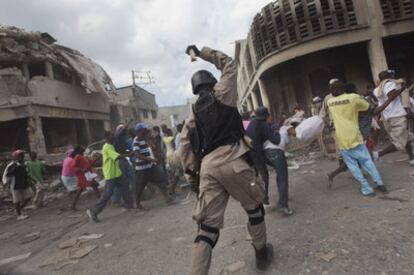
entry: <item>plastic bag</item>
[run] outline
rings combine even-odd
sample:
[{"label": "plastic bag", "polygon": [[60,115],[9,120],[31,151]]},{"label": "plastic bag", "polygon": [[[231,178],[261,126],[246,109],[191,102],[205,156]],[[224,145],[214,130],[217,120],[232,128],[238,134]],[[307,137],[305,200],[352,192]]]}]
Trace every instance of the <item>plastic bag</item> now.
[{"label": "plastic bag", "polygon": [[89,182],[95,179],[98,175],[95,173],[88,171],[89,172],[85,172],[85,174],[84,174],[87,181]]},{"label": "plastic bag", "polygon": [[322,134],[324,127],[324,122],[322,118],[318,116],[315,116],[308,118],[301,122],[296,128],[296,136],[299,140],[304,141],[311,141],[317,138],[318,138],[318,136]]}]

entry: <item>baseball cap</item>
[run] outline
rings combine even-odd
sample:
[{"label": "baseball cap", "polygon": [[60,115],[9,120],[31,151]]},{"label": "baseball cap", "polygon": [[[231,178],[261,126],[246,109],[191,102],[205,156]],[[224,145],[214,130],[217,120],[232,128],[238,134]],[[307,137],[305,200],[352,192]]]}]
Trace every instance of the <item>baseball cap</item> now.
[{"label": "baseball cap", "polygon": [[134,128],[136,132],[137,131],[144,129],[148,129],[148,128],[147,124],[143,123],[137,123]]}]

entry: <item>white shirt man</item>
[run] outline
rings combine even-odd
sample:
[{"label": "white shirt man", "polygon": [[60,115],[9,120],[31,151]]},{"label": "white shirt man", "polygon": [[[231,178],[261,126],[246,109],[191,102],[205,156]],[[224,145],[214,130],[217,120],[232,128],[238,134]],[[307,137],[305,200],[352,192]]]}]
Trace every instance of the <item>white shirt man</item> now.
[{"label": "white shirt man", "polygon": [[[398,90],[401,89],[401,85],[397,84],[394,80],[384,80],[386,81],[374,90],[374,94],[377,98],[379,102],[379,105],[382,105],[386,101],[388,97],[388,93],[389,93],[394,90]],[[389,120],[390,118],[403,117],[407,115],[407,114],[402,104],[402,102],[401,97],[397,97],[392,101],[386,109],[382,113],[385,120]],[[383,90],[381,93],[381,89]]]}]

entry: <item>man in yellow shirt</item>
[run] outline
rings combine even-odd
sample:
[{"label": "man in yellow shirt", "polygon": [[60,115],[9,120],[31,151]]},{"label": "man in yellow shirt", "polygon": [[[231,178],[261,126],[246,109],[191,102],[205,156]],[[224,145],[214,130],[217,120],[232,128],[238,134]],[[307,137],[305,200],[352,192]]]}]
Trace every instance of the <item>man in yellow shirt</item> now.
[{"label": "man in yellow shirt", "polygon": [[348,168],[361,185],[360,193],[365,196],[375,196],[375,192],[363,175],[358,165],[359,164],[369,173],[376,185],[376,190],[383,192],[387,192],[382,179],[363,141],[363,138],[359,129],[359,112],[369,110],[369,103],[360,96],[356,94],[344,94],[344,82],[338,81],[332,85],[332,93],[333,97],[328,100],[327,104],[333,120],[336,131],[337,142],[344,160]]}]

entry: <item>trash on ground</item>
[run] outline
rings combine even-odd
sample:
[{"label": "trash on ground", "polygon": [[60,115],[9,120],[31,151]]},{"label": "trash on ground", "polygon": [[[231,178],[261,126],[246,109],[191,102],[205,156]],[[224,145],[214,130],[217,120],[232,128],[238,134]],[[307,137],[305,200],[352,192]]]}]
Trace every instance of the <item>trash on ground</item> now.
[{"label": "trash on ground", "polygon": [[105,249],[106,248],[109,248],[113,246],[113,244],[111,243],[108,243],[104,244]]},{"label": "trash on ground", "polygon": [[331,262],[334,258],[336,258],[337,255],[335,253],[331,252],[329,252],[329,253],[321,255],[320,258],[323,260],[327,262]]},{"label": "trash on ground", "polygon": [[57,264],[64,261],[69,259],[70,253],[70,251],[68,250],[60,250],[56,252],[52,254],[52,256],[43,261],[39,266],[39,267],[43,267],[51,265]]},{"label": "trash on ground", "polygon": [[16,232],[3,232],[5,233],[1,233],[0,236],[0,240],[5,240],[10,238],[15,235],[16,235]]},{"label": "trash on ground", "polygon": [[23,254],[16,256],[8,258],[7,258],[0,260],[0,265],[2,265],[17,261],[22,260],[24,260],[30,257],[31,253],[30,251],[29,253]]},{"label": "trash on ground", "polygon": [[288,160],[288,169],[291,170],[296,170],[300,168],[299,164],[294,160],[290,160],[289,162]]},{"label": "trash on ground", "polygon": [[223,269],[223,272],[233,273],[237,272],[243,268],[246,264],[244,261],[239,261],[229,265]]},{"label": "trash on ground", "polygon": [[88,246],[70,251],[70,255],[69,258],[72,259],[79,259],[84,257],[97,248],[97,245],[90,245]]},{"label": "trash on ground", "polygon": [[76,264],[80,261],[76,260],[70,260],[65,262],[64,262],[60,264],[60,265],[55,268],[55,270],[59,270],[63,268],[68,265],[75,264]]},{"label": "trash on ground", "polygon": [[68,240],[67,240],[59,244],[59,248],[62,249],[64,249],[75,246],[77,243],[77,238],[73,238]]},{"label": "trash on ground", "polygon": [[40,238],[40,232],[35,232],[25,235],[23,239],[21,241],[20,239],[20,244],[25,244],[31,242]]},{"label": "trash on ground", "polygon": [[77,238],[79,240],[89,240],[102,238],[105,235],[103,234],[87,234],[83,235]]}]

